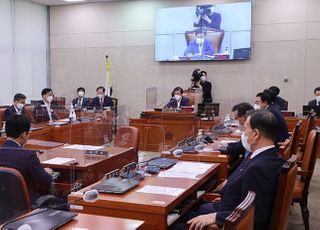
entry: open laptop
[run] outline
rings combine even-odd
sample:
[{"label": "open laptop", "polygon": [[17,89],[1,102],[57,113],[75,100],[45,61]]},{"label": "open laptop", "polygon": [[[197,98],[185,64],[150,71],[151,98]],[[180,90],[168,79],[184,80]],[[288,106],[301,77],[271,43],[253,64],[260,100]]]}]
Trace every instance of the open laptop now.
[{"label": "open laptop", "polygon": [[65,211],[57,210],[44,210],[31,215],[24,217],[26,218],[19,219],[15,221],[10,222],[4,226],[3,227],[2,229],[7,230],[19,229],[19,228],[23,229],[42,230],[54,230],[66,223],[72,220],[78,214],[74,213]]},{"label": "open laptop", "polygon": [[308,115],[308,114],[311,110],[315,111],[313,112],[316,113],[317,116],[320,116],[320,106],[313,106],[303,105],[303,115]]},{"label": "open laptop", "polygon": [[137,186],[140,182],[140,180],[135,178],[125,179],[117,177],[113,177],[105,180],[98,184],[92,187],[92,188],[97,190],[99,192],[103,193],[107,193],[122,194],[128,191]]}]

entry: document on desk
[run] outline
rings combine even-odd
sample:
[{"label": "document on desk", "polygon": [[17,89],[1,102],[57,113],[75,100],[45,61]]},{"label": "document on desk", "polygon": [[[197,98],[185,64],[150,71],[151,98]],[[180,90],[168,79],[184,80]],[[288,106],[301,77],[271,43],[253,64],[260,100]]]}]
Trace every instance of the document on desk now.
[{"label": "document on desk", "polygon": [[53,158],[42,162],[40,163],[47,164],[52,164],[59,165],[74,161],[77,159],[73,158],[69,158],[55,157],[57,158]]},{"label": "document on desk", "polygon": [[171,168],[167,170],[163,171],[158,174],[159,177],[169,177],[182,178],[197,179],[197,175],[203,174],[215,164],[196,162],[179,162]]},{"label": "document on desk", "polygon": [[104,146],[100,146],[86,145],[72,144],[74,145],[69,145],[62,148],[70,149],[85,150],[96,150],[104,148]]},{"label": "document on desk", "polygon": [[136,191],[137,192],[146,193],[155,194],[164,195],[177,196],[184,192],[185,190],[186,189],[178,188],[169,187],[159,186],[155,186],[147,185]]}]

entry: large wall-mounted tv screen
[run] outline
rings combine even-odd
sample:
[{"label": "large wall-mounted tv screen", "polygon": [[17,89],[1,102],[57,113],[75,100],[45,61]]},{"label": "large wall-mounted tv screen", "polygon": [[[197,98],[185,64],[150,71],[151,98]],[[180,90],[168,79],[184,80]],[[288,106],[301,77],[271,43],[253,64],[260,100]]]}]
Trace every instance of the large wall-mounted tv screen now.
[{"label": "large wall-mounted tv screen", "polygon": [[239,2],[237,3],[215,4],[214,3],[202,5],[177,7],[163,8],[157,8],[156,13],[155,46],[155,59],[158,61],[182,61],[205,60],[229,60],[250,59],[251,51],[251,2]]}]

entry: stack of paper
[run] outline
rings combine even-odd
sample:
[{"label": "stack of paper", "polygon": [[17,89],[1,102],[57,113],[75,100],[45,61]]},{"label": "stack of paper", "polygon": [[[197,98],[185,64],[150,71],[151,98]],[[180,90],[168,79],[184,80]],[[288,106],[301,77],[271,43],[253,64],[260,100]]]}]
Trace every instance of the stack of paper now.
[{"label": "stack of paper", "polygon": [[85,150],[96,150],[104,148],[103,146],[96,146],[90,145],[86,145],[72,144],[74,145],[69,145],[62,148],[70,149]]}]

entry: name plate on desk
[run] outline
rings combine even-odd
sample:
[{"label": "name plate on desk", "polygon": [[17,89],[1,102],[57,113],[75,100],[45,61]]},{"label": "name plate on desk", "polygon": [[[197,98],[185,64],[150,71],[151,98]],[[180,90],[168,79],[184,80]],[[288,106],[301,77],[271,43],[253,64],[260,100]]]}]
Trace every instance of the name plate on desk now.
[{"label": "name plate on desk", "polygon": [[101,155],[108,156],[108,151],[104,150],[85,150],[85,154],[92,155]]}]

